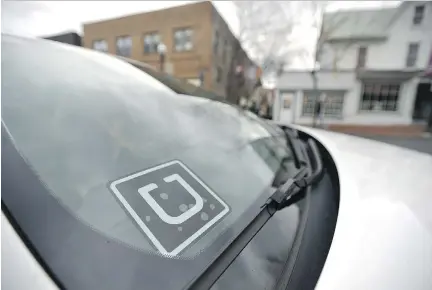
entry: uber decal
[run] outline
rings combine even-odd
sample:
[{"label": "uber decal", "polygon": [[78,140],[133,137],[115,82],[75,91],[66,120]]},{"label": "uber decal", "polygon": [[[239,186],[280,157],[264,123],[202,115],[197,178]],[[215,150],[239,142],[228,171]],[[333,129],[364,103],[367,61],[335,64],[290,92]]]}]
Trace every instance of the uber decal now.
[{"label": "uber decal", "polygon": [[114,194],[159,252],[166,255],[174,256],[178,254],[226,215],[229,211],[228,205],[219,197],[182,163],[176,160],[122,178],[111,183],[110,188]]}]

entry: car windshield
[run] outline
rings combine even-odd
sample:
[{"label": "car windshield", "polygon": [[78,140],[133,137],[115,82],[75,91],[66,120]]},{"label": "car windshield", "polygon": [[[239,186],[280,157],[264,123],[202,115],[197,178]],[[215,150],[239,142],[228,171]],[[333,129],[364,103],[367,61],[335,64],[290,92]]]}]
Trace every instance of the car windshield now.
[{"label": "car windshield", "polygon": [[177,93],[187,95],[202,97],[210,99],[218,100],[222,100],[222,98],[214,93],[192,84],[185,80],[180,79],[166,73],[164,73],[153,68],[149,65],[130,59],[122,57],[117,57],[129,63],[135,67],[143,71],[156,79]]},{"label": "car windshield", "polygon": [[[17,149],[45,186],[50,195],[83,227],[88,227],[104,238],[96,250],[80,260],[91,263],[104,255],[101,248],[109,240],[134,250],[133,261],[126,261],[126,254],[122,255],[120,268],[146,261],[153,265],[129,281],[151,281],[157,289],[181,288],[230,243],[269,196],[268,190],[283,158],[293,155],[286,145],[282,132],[275,128],[271,131],[256,117],[229,105],[200,98],[178,96],[158,81],[121,60],[95,52],[48,42],[2,36],[2,120]],[[61,255],[54,255],[47,245],[40,250],[43,257],[57,265],[67,257],[73,258],[67,265],[75,274],[63,277],[71,288],[92,288],[77,262],[79,256],[62,249]],[[60,236],[48,236],[49,228],[47,224],[38,226],[46,229],[46,239],[65,239]],[[86,248],[84,235],[75,238],[73,233],[67,239],[79,238],[80,247]],[[129,282],[118,289],[129,289],[137,285]],[[198,217],[194,224],[188,224],[191,213]],[[175,278],[175,282],[168,281],[162,273],[167,273]],[[136,176],[148,179],[137,186]],[[62,266],[53,270],[61,277]],[[56,247],[62,245],[59,240],[49,245]],[[187,191],[178,191],[178,182]],[[158,181],[163,176],[164,188]],[[158,203],[167,206],[158,210]]]}]

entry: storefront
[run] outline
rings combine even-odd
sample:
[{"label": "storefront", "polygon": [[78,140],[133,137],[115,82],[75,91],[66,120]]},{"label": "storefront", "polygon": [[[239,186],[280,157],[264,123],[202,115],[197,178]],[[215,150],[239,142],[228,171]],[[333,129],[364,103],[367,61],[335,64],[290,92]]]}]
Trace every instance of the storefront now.
[{"label": "storefront", "polygon": [[275,120],[282,122],[308,125],[312,124],[315,107],[319,97],[324,95],[323,110],[325,124],[352,125],[408,125],[413,123],[412,114],[414,106],[416,88],[420,80],[417,72],[368,71],[361,72],[349,71],[342,72],[320,71],[316,73],[317,79],[317,88],[314,90],[311,72],[286,72],[278,81],[273,115]]}]

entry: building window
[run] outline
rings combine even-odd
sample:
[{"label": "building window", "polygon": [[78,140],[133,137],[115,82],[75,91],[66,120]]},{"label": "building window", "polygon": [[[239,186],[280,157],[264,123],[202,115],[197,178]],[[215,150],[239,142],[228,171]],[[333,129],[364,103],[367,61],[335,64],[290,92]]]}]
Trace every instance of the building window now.
[{"label": "building window", "polygon": [[120,36],[122,37],[117,37],[116,42],[116,54],[120,56],[128,57],[131,55],[132,41],[131,37],[129,36]]},{"label": "building window", "polygon": [[177,29],[174,33],[174,45],[175,51],[181,52],[182,51],[188,51],[192,50],[193,46],[193,33],[192,29],[188,28],[184,29]]},{"label": "building window", "polygon": [[228,42],[226,39],[224,42],[224,45],[222,53],[222,60],[224,64],[227,64],[228,62],[228,53],[230,49],[229,45],[228,47]]},{"label": "building window", "polygon": [[359,47],[358,52],[357,64],[357,68],[364,68],[366,64],[367,52],[367,47]]},{"label": "building window", "polygon": [[213,51],[214,49],[214,54],[217,55],[219,46],[219,33],[216,29],[214,39],[214,46]]},{"label": "building window", "polygon": [[317,93],[312,91],[305,91],[303,97],[303,101],[302,116],[312,116],[314,115],[316,103],[322,93],[326,94],[325,95],[325,99],[322,108],[325,117],[330,118],[341,118],[343,113],[344,97],[344,93],[340,91],[336,92],[322,92]]},{"label": "building window", "polygon": [[93,41],[93,49],[102,52],[107,52],[108,50],[108,45],[106,40],[95,40],[97,41]]},{"label": "building window", "polygon": [[422,23],[424,15],[425,7],[425,5],[418,5],[420,6],[415,6],[413,21],[413,23],[414,25],[418,25]]},{"label": "building window", "polygon": [[222,81],[222,69],[221,67],[217,67],[216,72],[216,82],[219,83]]},{"label": "building window", "polygon": [[361,104],[361,111],[388,111],[393,112],[398,110],[398,101],[400,88],[400,84],[380,84],[368,83],[363,85],[363,90]]},{"label": "building window", "polygon": [[410,43],[408,49],[408,51],[406,61],[406,67],[414,67],[416,64],[419,47],[419,43]]},{"label": "building window", "polygon": [[160,43],[160,36],[158,33],[152,32],[154,33],[150,33],[144,34],[143,40],[144,48],[144,53],[148,54],[157,52],[157,48]]}]

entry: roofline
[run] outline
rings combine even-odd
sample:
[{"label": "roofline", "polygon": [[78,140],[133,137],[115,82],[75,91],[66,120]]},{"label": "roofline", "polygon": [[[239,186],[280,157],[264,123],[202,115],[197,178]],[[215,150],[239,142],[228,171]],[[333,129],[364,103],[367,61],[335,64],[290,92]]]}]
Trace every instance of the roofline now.
[{"label": "roofline", "polygon": [[233,32],[231,28],[227,22],[221,14],[217,8],[213,3],[212,1],[207,1],[211,3],[212,8],[218,15],[223,21],[224,23],[227,27],[230,34],[232,35],[236,42],[238,42],[239,45],[241,49],[249,60],[254,66],[258,66],[254,60],[252,60],[252,59],[244,48],[241,42],[238,38]]},{"label": "roofline", "polygon": [[330,42],[328,43],[335,42],[355,41],[383,41],[387,39],[389,37],[386,35],[380,35],[376,36],[370,35],[361,35],[355,36],[357,35],[353,35],[351,36],[343,36],[331,37],[326,40],[326,42]]},{"label": "roofline", "polygon": [[[331,12],[324,12],[323,23],[324,25],[324,19],[326,15],[342,15],[348,13],[354,13],[358,12],[360,13],[364,12],[369,13],[373,12],[390,11],[396,11],[386,26],[385,29],[386,32],[394,23],[397,18],[401,15],[401,11],[405,6],[406,2],[401,2],[396,5],[392,7],[382,7],[362,9],[351,9],[339,10]],[[354,36],[333,37],[329,37],[325,42],[339,41],[343,42],[344,41],[350,41],[354,40],[358,41],[371,40],[385,40],[389,37],[386,33],[385,35],[375,36],[358,36],[352,35]]]},{"label": "roofline", "polygon": [[96,21],[82,22],[82,26],[88,25],[97,24],[114,20],[126,18],[133,16],[139,16],[156,12],[166,11],[169,10],[173,10],[181,7],[195,5],[203,3],[207,3],[212,4],[211,1],[207,0],[198,0],[200,1],[195,1],[190,3],[186,3],[170,7],[163,8],[146,11],[145,12],[133,13],[122,16],[112,17]]},{"label": "roofline", "polygon": [[403,2],[391,7],[386,7],[366,8],[357,9],[353,8],[343,9],[332,11],[330,11],[324,12],[324,17],[325,15],[338,14],[346,13],[359,12],[374,12],[379,11],[392,10],[397,9],[402,6]]},{"label": "roofline", "polygon": [[79,36],[80,37],[82,37],[82,35],[76,31],[64,31],[66,32],[61,32],[54,34],[46,36],[36,36],[39,38],[50,38],[54,37],[61,36],[69,34],[75,34]]}]

